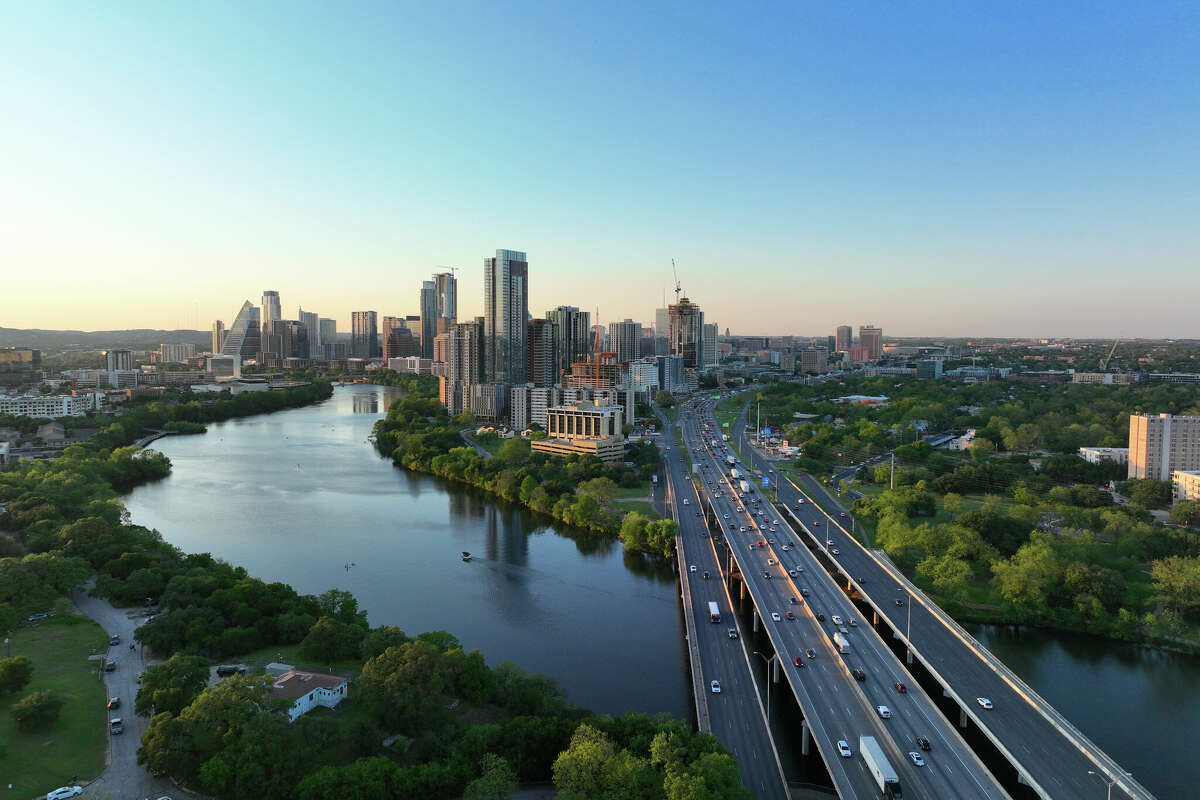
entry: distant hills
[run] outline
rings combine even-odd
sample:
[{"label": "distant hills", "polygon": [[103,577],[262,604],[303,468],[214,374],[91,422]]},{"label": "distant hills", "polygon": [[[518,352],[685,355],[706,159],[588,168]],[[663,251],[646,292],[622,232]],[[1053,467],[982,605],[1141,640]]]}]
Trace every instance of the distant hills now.
[{"label": "distant hills", "polygon": [[163,343],[193,343],[205,349],[211,344],[211,331],[138,329],[103,331],[20,329],[0,327],[0,347],[21,346],[41,349],[46,356],[62,351],[118,348],[137,350],[153,350]]}]

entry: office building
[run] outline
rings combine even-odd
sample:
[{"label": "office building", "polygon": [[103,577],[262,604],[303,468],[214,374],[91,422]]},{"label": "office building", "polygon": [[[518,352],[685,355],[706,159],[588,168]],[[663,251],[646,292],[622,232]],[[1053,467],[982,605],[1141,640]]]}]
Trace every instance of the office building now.
[{"label": "office building", "polygon": [[375,311],[353,311],[352,316],[352,324],[350,354],[353,358],[371,359],[380,357],[380,350],[378,342],[377,315]]},{"label": "office building", "polygon": [[652,401],[660,386],[659,379],[659,363],[653,356],[628,363],[628,371],[623,376],[622,387],[638,393],[644,401],[648,403]]},{"label": "office building", "polygon": [[196,345],[192,343],[161,343],[159,347],[159,358],[162,363],[182,363],[195,356],[196,352]]},{"label": "office building", "polygon": [[207,370],[216,380],[238,378],[242,378],[241,367],[241,359],[237,356],[224,356],[219,355],[208,358],[206,364]]},{"label": "office building", "polygon": [[835,333],[835,351],[840,353],[849,351],[852,345],[852,327],[848,325],[841,325],[836,328]]},{"label": "office building", "polygon": [[446,377],[439,377],[439,398],[451,415],[471,410],[470,386],[483,381],[486,352],[483,317],[477,317],[474,321],[452,325],[448,334],[449,340]]},{"label": "office building", "polygon": [[1173,502],[1192,501],[1200,501],[1200,471],[1194,470],[1177,470],[1172,473],[1173,495]]},{"label": "office building", "polygon": [[[717,353],[718,325],[715,323],[706,323],[702,326],[703,344],[703,366],[708,367],[716,365],[719,361]],[[784,337],[790,340],[792,337]]]},{"label": "office building", "polygon": [[405,325],[393,325],[389,327],[385,327],[383,331],[383,342],[382,357],[389,362],[393,359],[398,359],[421,355],[421,349],[411,331]]},{"label": "office building", "polygon": [[530,319],[528,323],[528,357],[527,372],[528,382],[537,387],[554,386],[559,380],[557,365],[556,343],[557,338],[554,321],[546,319]]},{"label": "office building", "polygon": [[590,323],[590,313],[573,306],[560,306],[546,313],[546,318],[555,323],[556,337],[556,353],[558,361],[557,370],[559,374],[569,372],[573,363],[588,361],[591,353]]},{"label": "office building", "polygon": [[436,316],[447,321],[443,324],[441,329],[435,329],[435,336],[439,333],[445,332],[450,324],[454,324],[457,320],[457,281],[452,271],[434,274],[436,298]]},{"label": "office building", "polygon": [[669,344],[669,308],[658,308],[655,312],[655,319],[654,332],[655,346],[654,355],[666,355],[670,353]]},{"label": "office building", "polygon": [[673,394],[681,394],[686,392],[686,380],[684,372],[683,357],[678,355],[656,356],[658,368],[658,382],[659,388]]},{"label": "office building", "polygon": [[432,360],[436,363],[443,363],[448,362],[450,333],[448,329],[446,332],[438,334],[434,340],[434,354]]},{"label": "office building", "polygon": [[623,433],[624,413],[621,406],[599,406],[587,401],[566,405],[555,406],[548,409],[546,431],[549,438],[531,442],[532,450],[565,456],[580,454],[594,455],[607,463],[617,463],[624,459],[624,437]]},{"label": "office building", "polygon": [[260,310],[247,300],[240,309],[226,335],[220,355],[239,357],[243,364],[254,359],[261,348],[260,315]]},{"label": "office building", "polygon": [[507,414],[510,389],[506,385],[487,383],[479,383],[469,385],[470,403],[470,410],[473,416],[480,420],[495,423],[502,423],[507,421]]},{"label": "office building", "polygon": [[916,362],[916,377],[924,379],[940,379],[943,375],[943,361],[940,359],[927,359]]},{"label": "office building", "polygon": [[388,359],[387,364],[387,368],[398,373],[407,373],[424,375],[432,374],[433,361],[415,355],[411,356]]},{"label": "office building", "polygon": [[113,349],[102,352],[105,358],[105,369],[109,371],[118,370],[130,370],[134,369],[134,359],[132,351],[124,349]]},{"label": "office building", "polygon": [[0,414],[7,415],[50,419],[66,416],[84,416],[89,409],[91,403],[88,397],[81,395],[24,395],[12,397],[0,395]]},{"label": "office building", "polygon": [[828,362],[828,353],[825,348],[815,347],[808,347],[800,352],[799,357],[800,362],[799,367],[802,373],[820,374],[826,371]]},{"label": "office building", "polygon": [[615,353],[618,361],[623,362],[630,362],[640,358],[640,342],[642,338],[642,325],[628,318],[623,321],[609,323],[608,336],[608,350]]},{"label": "office building", "polygon": [[704,318],[699,306],[693,303],[686,297],[682,297],[678,303],[669,306],[669,354],[682,356],[684,368],[699,369],[703,368],[703,332]]},{"label": "office building", "polygon": [[339,361],[344,361],[350,357],[350,346],[345,342],[335,342],[327,342],[322,345],[322,352],[321,356],[323,360],[328,362]]},{"label": "office building", "polygon": [[313,312],[305,312],[302,308],[298,308],[298,320],[304,326],[307,342],[308,358],[319,359],[321,351],[320,326],[320,319],[318,314]]},{"label": "office building", "polygon": [[336,320],[331,318],[319,318],[319,340],[323,349],[326,344],[332,344],[338,341]]},{"label": "office building", "polygon": [[1128,477],[1158,480],[1171,480],[1174,472],[1200,470],[1200,416],[1191,416],[1135,414],[1130,416]]},{"label": "office building", "polygon": [[871,361],[880,360],[883,351],[882,344],[882,329],[872,326],[860,326],[859,331],[860,346],[866,351],[866,360]]},{"label": "office building", "polygon": [[217,319],[213,324],[212,328],[211,351],[214,355],[222,353],[226,331],[223,321]]},{"label": "office building", "polygon": [[499,385],[523,384],[527,382],[528,342],[528,261],[525,252],[498,249],[494,258],[484,258],[484,318],[486,343],[486,383]]},{"label": "office building", "polygon": [[278,292],[273,290],[265,290],[262,296],[261,327],[264,330],[269,330],[273,322],[282,319],[280,298]]},{"label": "office building", "polygon": [[419,304],[421,323],[419,328],[421,356],[432,360],[433,354],[433,340],[436,335],[437,320],[439,316],[438,310],[437,286],[435,280],[423,281],[419,297]]}]

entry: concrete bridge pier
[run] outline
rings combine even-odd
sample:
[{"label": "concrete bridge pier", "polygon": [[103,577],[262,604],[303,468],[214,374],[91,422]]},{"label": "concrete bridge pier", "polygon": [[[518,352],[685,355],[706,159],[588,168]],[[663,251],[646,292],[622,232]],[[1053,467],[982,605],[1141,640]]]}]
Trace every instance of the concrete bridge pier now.
[{"label": "concrete bridge pier", "polygon": [[740,604],[745,598],[745,582],[741,581],[739,584],[739,595],[738,599]]},{"label": "concrete bridge pier", "polygon": [[752,630],[756,635],[759,631],[759,615],[757,609],[753,609],[752,612]]},{"label": "concrete bridge pier", "polygon": [[965,709],[960,707],[960,713],[959,726],[964,729],[968,727],[969,718],[968,717]]},{"label": "concrete bridge pier", "polygon": [[807,720],[803,720],[801,728],[801,751],[803,756],[807,757],[810,752],[810,738],[811,740],[809,725]]},{"label": "concrete bridge pier", "polygon": [[910,667],[914,662],[914,657],[911,649],[906,647],[906,662]]},{"label": "concrete bridge pier", "polygon": [[772,681],[777,684],[781,681],[781,661],[777,654],[772,659]]}]

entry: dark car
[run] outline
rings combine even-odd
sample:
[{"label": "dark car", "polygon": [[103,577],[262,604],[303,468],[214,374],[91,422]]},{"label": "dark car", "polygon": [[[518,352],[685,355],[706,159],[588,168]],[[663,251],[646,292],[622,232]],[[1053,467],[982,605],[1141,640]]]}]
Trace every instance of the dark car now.
[{"label": "dark car", "polygon": [[710,572],[708,571],[704,571],[703,574],[703,578],[706,579],[710,579]]},{"label": "dark car", "polygon": [[931,751],[931,746],[929,740],[923,736],[916,736],[916,742],[920,749],[924,751]]},{"label": "dark car", "polygon": [[818,621],[824,622],[826,619],[825,615],[823,613],[819,613],[815,616],[817,616]]},{"label": "dark car", "polygon": [[793,655],[793,665],[799,668],[803,668],[805,665],[801,659],[799,655]]},{"label": "dark car", "polygon": [[223,677],[238,674],[244,674],[247,668],[243,665],[221,665],[216,668],[216,674]]},{"label": "dark car", "polygon": [[895,599],[894,600],[894,604],[899,607],[904,605],[904,601],[901,599],[897,598]]},{"label": "dark car", "polygon": [[110,698],[107,704],[107,708],[111,710],[118,709],[121,703],[119,696],[115,696]]},{"label": "dark car", "polygon": [[111,660],[106,660],[104,667],[104,671],[109,672],[115,671],[118,662]]},{"label": "dark car", "polygon": [[790,610],[785,612],[785,617],[789,620],[794,620],[795,618],[794,614]]},{"label": "dark car", "polygon": [[810,648],[805,651],[806,657],[810,659],[814,659],[816,655],[815,650]]},{"label": "dark car", "polygon": [[109,639],[109,645],[112,646],[119,645],[121,641],[120,635],[112,634]]},{"label": "dark car", "polygon": [[898,693],[906,693],[907,691],[905,684],[900,682],[894,683],[894,687]]},{"label": "dark car", "polygon": [[860,668],[856,668],[851,671],[855,679],[860,682],[865,681],[866,676],[864,671]]}]

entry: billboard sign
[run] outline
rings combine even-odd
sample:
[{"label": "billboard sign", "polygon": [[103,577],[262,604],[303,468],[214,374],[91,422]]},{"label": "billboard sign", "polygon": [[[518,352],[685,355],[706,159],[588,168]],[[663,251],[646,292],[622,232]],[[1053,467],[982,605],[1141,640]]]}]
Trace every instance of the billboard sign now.
[{"label": "billboard sign", "polygon": [[769,438],[771,435],[771,430],[768,426],[760,429],[760,438]]},{"label": "billboard sign", "polygon": [[770,478],[767,476],[762,476],[762,485],[765,489],[770,487]]}]

